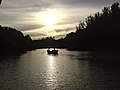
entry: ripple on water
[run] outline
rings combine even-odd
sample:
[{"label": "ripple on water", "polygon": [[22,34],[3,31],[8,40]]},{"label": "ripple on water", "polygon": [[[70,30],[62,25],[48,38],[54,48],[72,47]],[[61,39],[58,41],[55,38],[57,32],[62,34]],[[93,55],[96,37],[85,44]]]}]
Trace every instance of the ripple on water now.
[{"label": "ripple on water", "polygon": [[120,80],[119,63],[117,64],[112,62],[112,63],[105,62],[105,60],[110,61],[108,60],[112,61],[114,59],[120,59],[118,58],[114,58],[117,56],[103,54],[95,52],[91,52],[83,51],[85,52],[71,51],[67,51],[66,49],[62,49],[58,50],[60,51],[58,56],[51,55],[47,55],[46,53],[46,49],[39,49],[34,51],[30,51],[20,56],[14,57],[3,58],[0,62],[0,90],[120,90]]}]

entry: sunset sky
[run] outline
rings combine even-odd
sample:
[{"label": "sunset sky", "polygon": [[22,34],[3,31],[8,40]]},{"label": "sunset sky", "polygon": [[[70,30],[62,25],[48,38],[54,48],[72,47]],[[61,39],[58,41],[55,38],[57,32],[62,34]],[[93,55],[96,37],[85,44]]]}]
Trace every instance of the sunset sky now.
[{"label": "sunset sky", "polygon": [[59,38],[63,37],[67,34],[73,31],[75,31],[75,26],[80,22],[78,21],[83,21],[87,16],[92,15],[97,12],[101,12],[102,8],[105,6],[109,6],[113,4],[115,2],[120,2],[120,0],[80,0],[3,0],[2,4],[0,6],[0,24],[4,26],[9,26],[16,29],[21,31],[25,34],[29,34],[33,39],[36,39],[44,37],[53,36],[57,38]]}]

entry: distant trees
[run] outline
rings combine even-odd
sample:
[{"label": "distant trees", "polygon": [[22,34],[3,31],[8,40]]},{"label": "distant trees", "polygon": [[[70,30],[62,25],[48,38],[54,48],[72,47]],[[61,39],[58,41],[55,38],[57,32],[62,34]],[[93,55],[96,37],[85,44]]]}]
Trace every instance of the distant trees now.
[{"label": "distant trees", "polygon": [[54,37],[45,37],[47,38],[43,38],[39,40],[33,40],[34,44],[34,47],[37,48],[42,48],[49,47],[53,47],[57,44],[57,40],[54,39]]},{"label": "distant trees", "polygon": [[120,48],[120,10],[119,3],[117,2],[115,3],[110,7],[105,7],[102,9],[102,13],[98,13],[100,12],[94,14],[93,16],[91,15],[86,18],[85,21],[81,22],[80,22],[78,26],[76,26],[76,31],[75,33],[71,33],[67,35],[66,36],[64,39],[65,42],[67,47],[69,48],[73,48],[74,50],[74,48],[82,50],[82,49],[85,50],[85,49],[88,50],[93,49],[91,50],[96,49],[105,49],[116,48]]}]

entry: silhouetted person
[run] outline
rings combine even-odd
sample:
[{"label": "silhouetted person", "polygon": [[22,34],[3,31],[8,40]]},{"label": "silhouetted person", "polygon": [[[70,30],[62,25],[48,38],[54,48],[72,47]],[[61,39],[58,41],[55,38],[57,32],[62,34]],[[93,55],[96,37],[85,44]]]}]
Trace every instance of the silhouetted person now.
[{"label": "silhouetted person", "polygon": [[2,0],[0,0],[0,5],[2,2]]}]

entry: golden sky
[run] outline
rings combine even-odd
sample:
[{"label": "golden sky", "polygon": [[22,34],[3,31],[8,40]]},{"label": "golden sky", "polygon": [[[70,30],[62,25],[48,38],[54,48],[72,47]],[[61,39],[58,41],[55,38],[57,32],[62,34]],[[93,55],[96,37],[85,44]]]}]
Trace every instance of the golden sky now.
[{"label": "golden sky", "polygon": [[33,39],[36,39],[44,37],[53,36],[57,38],[61,38],[65,36],[67,34],[71,32],[75,31],[75,26],[80,22],[78,21],[83,21],[87,16],[92,15],[97,12],[101,12],[101,11],[104,6],[109,6],[113,4],[111,3],[117,2],[115,1],[120,2],[120,0],[80,0],[3,0],[2,4],[0,7],[0,24],[5,26],[9,26],[21,31],[25,34],[29,34]]}]

